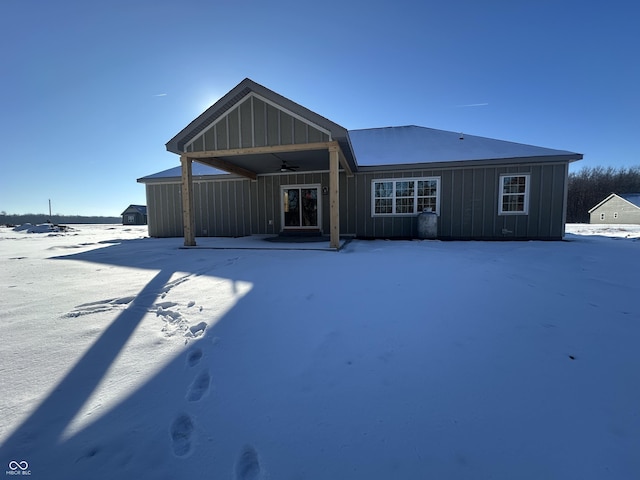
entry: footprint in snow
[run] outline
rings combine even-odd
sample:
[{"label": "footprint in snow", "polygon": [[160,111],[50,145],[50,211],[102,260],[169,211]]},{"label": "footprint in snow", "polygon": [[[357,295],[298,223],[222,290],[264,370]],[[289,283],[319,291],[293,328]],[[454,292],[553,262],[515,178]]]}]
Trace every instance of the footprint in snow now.
[{"label": "footprint in snow", "polygon": [[203,353],[201,349],[197,349],[192,351],[187,355],[187,362],[188,366],[192,367],[197,365],[203,357]]},{"label": "footprint in snow", "polygon": [[170,282],[166,283],[164,287],[160,290],[161,294],[161,298],[164,299],[169,292],[175,287],[187,281],[188,281],[191,276],[192,275],[186,275]]},{"label": "footprint in snow", "polygon": [[203,335],[207,327],[207,323],[205,322],[199,322],[198,324],[190,326],[188,332],[186,332],[186,336],[190,336],[197,337]]},{"label": "footprint in snow", "polygon": [[177,417],[172,424],[170,430],[170,434],[172,442],[172,448],[175,455],[181,457],[186,456],[191,450],[191,436],[194,429],[194,425],[192,420],[188,415],[184,414]]},{"label": "footprint in snow", "polygon": [[236,480],[259,480],[261,477],[261,470],[257,453],[254,448],[250,446],[246,446],[241,453],[236,463],[235,474]]},{"label": "footprint in snow", "polygon": [[210,384],[210,375],[208,371],[203,371],[198,375],[190,386],[187,392],[186,399],[191,402],[199,401],[209,390]]}]

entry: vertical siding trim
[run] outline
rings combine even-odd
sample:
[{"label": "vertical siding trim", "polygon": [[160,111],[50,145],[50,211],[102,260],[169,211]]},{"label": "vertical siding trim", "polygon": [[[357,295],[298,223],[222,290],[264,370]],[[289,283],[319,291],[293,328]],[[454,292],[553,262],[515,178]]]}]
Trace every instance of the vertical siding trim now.
[{"label": "vertical siding trim", "polygon": [[543,203],[544,181],[545,173],[546,169],[541,166],[539,176],[538,201],[538,207],[539,211],[538,216],[538,235],[541,235],[542,229],[542,220],[544,217]]},{"label": "vertical siding trim", "polygon": [[486,182],[486,169],[483,169],[483,179],[482,210],[481,235],[484,236],[486,235],[486,207],[487,203],[486,200],[487,194],[486,189],[487,191]]},{"label": "vertical siding trim", "polygon": [[217,216],[216,223],[216,231],[218,236],[223,235],[223,228],[224,230],[222,215],[223,210],[224,212],[222,192],[225,183],[221,183],[217,186],[220,187],[216,189],[216,197],[213,197],[217,200],[218,206],[218,211],[221,214]]},{"label": "vertical siding trim", "polygon": [[554,189],[554,183],[553,179],[555,178],[555,166],[552,164],[550,174],[551,172],[551,181],[552,179],[551,186],[550,204],[549,219],[549,236],[552,236],[554,233],[554,222],[556,206],[556,197]]},{"label": "vertical siding trim", "polygon": [[277,144],[283,144],[282,140],[281,123],[281,113],[280,109],[276,109],[277,113],[277,129],[278,137]]},{"label": "vertical siding trim", "polygon": [[459,192],[461,204],[460,203],[459,221],[460,225],[459,226],[460,231],[459,235],[464,236],[465,227],[464,222],[465,224],[465,195],[464,197],[465,189],[465,179],[466,169],[460,170],[461,176],[461,187]]},{"label": "vertical siding trim", "polygon": [[449,223],[450,224],[449,235],[453,236],[454,211],[453,210],[454,201],[455,179],[455,171],[451,171],[451,175],[450,176],[451,180],[450,191],[451,189],[450,198],[449,215],[451,216]]},{"label": "vertical siding trim", "polygon": [[568,176],[569,164],[565,162],[564,169],[564,181],[562,215],[562,229],[561,233],[563,238],[564,238],[566,231],[566,219],[568,200]]},{"label": "vertical siding trim", "polygon": [[254,115],[255,117],[254,108],[254,98],[252,95],[250,98],[250,102],[251,119],[250,117],[251,125],[251,146],[254,147],[256,146],[255,137],[255,120]]},{"label": "vertical siding trim", "polygon": [[475,203],[476,183],[475,172],[472,168],[470,171],[472,179],[472,183],[471,206],[470,204],[471,212],[470,220],[471,224],[471,236],[473,237],[475,233],[474,230],[475,224],[474,220],[475,208]]},{"label": "vertical siding trim", "polygon": [[263,113],[264,119],[264,144],[265,146],[269,145],[268,126],[268,122],[267,124],[268,118],[268,106],[265,102],[263,111],[265,112]]},{"label": "vertical siding trim", "polygon": [[210,216],[209,224],[209,228],[214,232],[214,237],[216,231],[215,226],[217,219],[217,204],[215,201],[215,193],[217,189],[218,185],[216,183],[212,183],[211,191],[210,196],[208,192],[207,199],[211,198],[212,212]]},{"label": "vertical siding trim", "polygon": [[[238,228],[238,220],[239,222],[238,214],[239,212],[237,194],[237,182],[235,181],[231,183],[233,183],[233,195],[229,195],[233,200],[233,214],[228,216],[234,218],[232,223],[230,217],[230,232],[231,236],[237,236]],[[229,212],[231,214],[231,207]]]},{"label": "vertical siding trim", "polygon": [[238,146],[239,148],[243,148],[242,137],[242,114],[240,106],[240,104],[238,104],[238,105],[235,109],[237,110],[238,114],[237,126],[238,128]]},{"label": "vertical siding trim", "polygon": [[207,195],[209,188],[209,182],[201,182],[201,201],[203,205],[203,228],[206,229],[206,236],[210,236],[209,219],[209,210],[210,208],[209,203],[207,200]]},{"label": "vertical siding trim", "polygon": [[[247,235],[247,221],[249,228],[249,235],[252,234],[252,204],[250,194],[250,185],[247,185],[247,181],[243,179],[243,202],[246,202],[248,205],[248,216],[243,223],[243,235]],[[247,203],[247,193],[249,193],[249,200]]]},{"label": "vertical siding trim", "polygon": [[260,200],[258,206],[260,213],[263,217],[261,223],[261,233],[267,233],[268,223],[267,190],[267,185],[268,177],[258,177],[260,181]]},{"label": "vertical siding trim", "polygon": [[230,193],[231,187],[228,183],[227,185],[226,192],[226,206],[225,210],[227,213],[227,215],[225,215],[227,222],[227,230],[229,234],[231,231],[231,210]]},{"label": "vertical siding trim", "polygon": [[499,173],[496,168],[490,169],[493,171],[492,180],[491,205],[492,229],[493,235],[496,235],[496,225],[498,199],[497,196],[501,194],[497,190],[499,187]]}]

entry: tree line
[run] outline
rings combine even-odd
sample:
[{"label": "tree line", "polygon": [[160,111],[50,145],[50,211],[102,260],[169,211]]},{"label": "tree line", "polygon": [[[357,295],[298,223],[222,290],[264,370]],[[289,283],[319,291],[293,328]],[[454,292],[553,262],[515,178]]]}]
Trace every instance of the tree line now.
[{"label": "tree line", "polygon": [[0,213],[0,225],[21,225],[27,223],[36,224],[40,224],[48,222],[55,224],[113,224],[122,223],[122,217],[87,216],[73,215],[54,215],[50,216],[46,214],[8,214],[4,211]]},{"label": "tree line", "polygon": [[567,223],[589,223],[588,211],[612,193],[621,194],[640,193],[640,165],[628,168],[600,167],[585,167],[577,172],[569,173],[568,186]]}]

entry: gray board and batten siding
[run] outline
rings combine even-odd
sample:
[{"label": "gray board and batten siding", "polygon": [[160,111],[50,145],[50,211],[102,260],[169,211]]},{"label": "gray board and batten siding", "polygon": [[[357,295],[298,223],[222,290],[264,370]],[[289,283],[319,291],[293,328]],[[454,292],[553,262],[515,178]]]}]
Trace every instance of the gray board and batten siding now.
[{"label": "gray board and batten siding", "polygon": [[[349,144],[348,133],[345,128],[318,114],[246,78],[217,102],[195,119],[165,145],[167,150],[177,154],[206,151],[229,150],[275,146],[311,144],[332,141],[338,142],[351,169],[356,169],[356,164]],[[263,155],[261,159],[268,159],[271,155]],[[243,163],[239,156],[233,160]]]},{"label": "gray board and batten siding", "polygon": [[[528,164],[471,166],[429,169],[374,171],[369,173],[364,166],[350,178],[340,172],[340,234],[364,238],[415,238],[417,234],[417,220],[415,215],[399,216],[371,216],[372,181],[376,179],[433,177],[440,177],[440,211],[438,219],[438,238],[445,239],[533,239],[558,240],[564,236],[564,216],[566,201],[563,186],[567,179],[567,163],[535,163]],[[255,234],[277,234],[282,231],[281,216],[281,187],[287,185],[315,184],[328,186],[329,172],[302,172],[265,175],[258,175],[256,182],[230,174],[194,176],[194,211],[197,237],[222,236],[236,237]],[[146,180],[149,233],[151,237],[178,237],[183,235],[180,176],[168,177]],[[529,174],[529,209],[527,215],[498,215],[499,178],[501,174]],[[321,229],[327,232],[329,224],[328,195],[321,195]]]},{"label": "gray board and batten siding", "polygon": [[[278,234],[283,231],[284,203],[283,186],[290,185],[291,189],[313,187],[318,192],[319,230],[333,233],[329,204],[333,189],[329,181],[330,148],[338,147],[342,155],[338,179],[339,235],[363,238],[417,238],[417,216],[423,200],[433,201],[433,194],[416,194],[411,214],[398,214],[401,204],[396,193],[402,182],[393,179],[407,179],[414,192],[437,183],[438,239],[562,239],[564,232],[569,163],[582,159],[582,154],[415,126],[349,130],[246,78],[183,129],[166,144],[167,150],[186,159],[191,158],[193,207],[191,211],[195,221],[195,236],[243,236],[255,234]],[[146,185],[149,234],[156,237],[184,236],[181,169],[178,167],[137,180]],[[502,209],[502,202],[514,199],[506,190],[522,180],[526,184],[525,207],[517,210]],[[383,206],[377,214],[372,213],[374,201]],[[394,202],[392,211],[384,211],[389,202]],[[295,165],[298,169],[292,172],[288,165]],[[381,198],[373,190],[379,186]]]},{"label": "gray board and batten siding", "polygon": [[248,95],[241,103],[214,122],[186,145],[186,152],[192,152],[249,148],[273,145],[283,145],[325,142],[329,140],[329,134],[304,122],[300,119],[286,113],[254,95]]},{"label": "gray board and batten siding", "polygon": [[[423,170],[359,173],[354,176],[356,194],[357,212],[362,212],[356,220],[355,230],[357,237],[370,238],[415,238],[417,234],[416,216],[400,216],[380,217],[371,215],[371,181],[376,178],[440,177],[440,210],[438,220],[438,239],[484,239],[488,240],[509,239],[561,239],[564,234],[564,219],[566,204],[563,186],[568,174],[567,163],[524,164],[497,166],[457,167]],[[529,193],[529,209],[527,215],[498,215],[499,177],[503,174],[528,174],[530,178]]]}]

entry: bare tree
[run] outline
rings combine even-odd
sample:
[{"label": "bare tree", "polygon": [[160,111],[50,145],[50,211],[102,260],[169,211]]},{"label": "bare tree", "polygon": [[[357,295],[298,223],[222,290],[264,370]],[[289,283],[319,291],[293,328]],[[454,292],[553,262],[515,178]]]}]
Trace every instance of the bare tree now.
[{"label": "bare tree", "polygon": [[631,193],[640,193],[640,166],[625,168],[603,167],[599,166],[594,168],[585,167],[578,172],[569,174],[568,192],[567,223],[588,223],[589,219],[588,210],[612,193],[620,194]]}]

